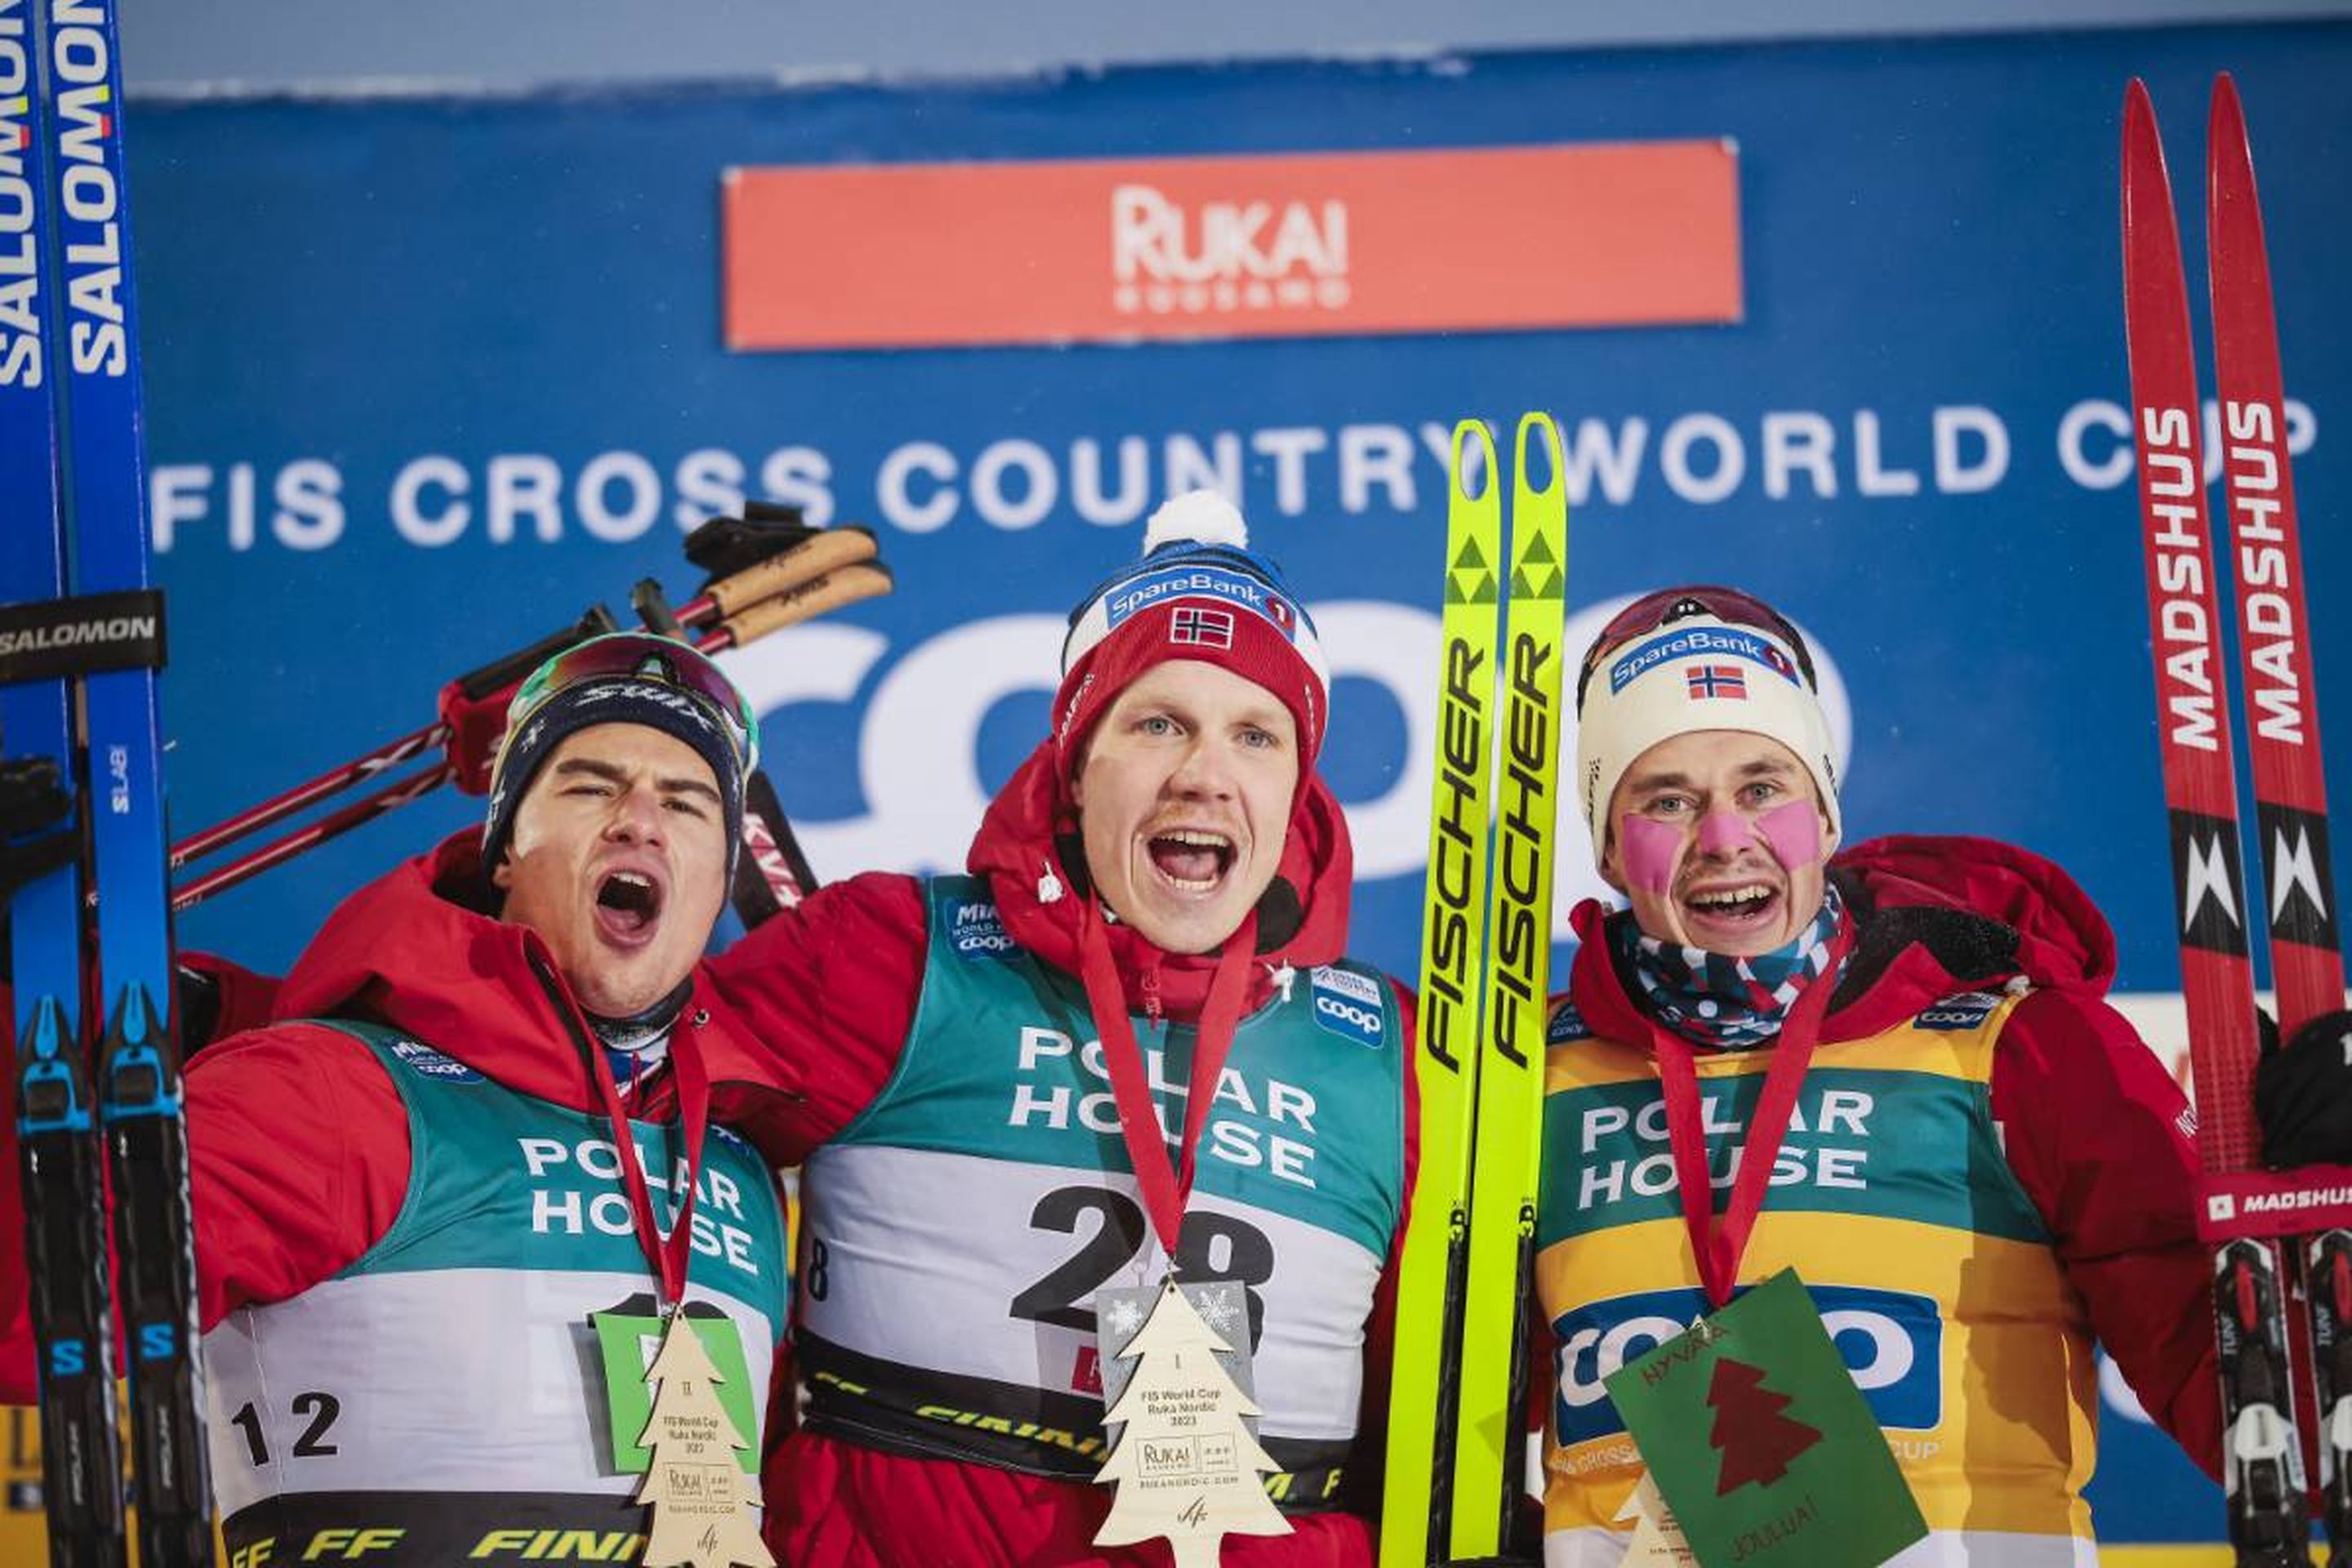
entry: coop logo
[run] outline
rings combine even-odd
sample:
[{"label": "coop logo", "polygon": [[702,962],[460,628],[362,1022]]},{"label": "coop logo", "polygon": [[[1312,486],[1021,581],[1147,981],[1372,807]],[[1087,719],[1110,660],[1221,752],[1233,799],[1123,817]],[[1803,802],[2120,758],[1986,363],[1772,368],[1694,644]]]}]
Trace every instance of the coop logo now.
[{"label": "coop logo", "polygon": [[452,1082],[479,1082],[483,1075],[467,1065],[415,1040],[400,1039],[391,1042],[389,1048],[395,1058],[421,1077]]},{"label": "coop logo", "polygon": [[1113,186],[1109,199],[1114,309],[1122,313],[1160,315],[1341,309],[1349,301],[1348,205],[1338,198],[1181,201],[1150,184],[1130,182]]},{"label": "coop logo", "polygon": [[1016,951],[1017,946],[1005,929],[996,905],[989,902],[961,902],[954,905],[949,920],[949,942],[958,955],[966,959],[1003,957]]},{"label": "coop logo", "polygon": [[1376,1047],[1382,1042],[1384,1028],[1384,1004],[1379,982],[1353,972],[1325,966],[1311,971],[1312,1006],[1317,1024],[1328,1031],[1363,1046]]},{"label": "coop logo", "polygon": [[1997,994],[1981,992],[1968,992],[1943,998],[1916,1016],[1915,1022],[1922,1029],[1944,1032],[1973,1030],[1982,1025],[2001,1000]]},{"label": "coop logo", "polygon": [[[1827,1331],[1881,1426],[1923,1431],[1939,1426],[1942,1416],[1941,1321],[1933,1300],[1921,1295],[1849,1287],[1813,1285],[1807,1287]],[[1606,1394],[1605,1378],[1688,1328],[1706,1309],[1698,1289],[1676,1289],[1627,1295],[1589,1304],[1556,1320],[1554,1422],[1562,1447],[1623,1434],[1625,1425]]]},{"label": "coop logo", "polygon": [[1551,1014],[1546,1031],[1547,1045],[1555,1045],[1591,1037],[1592,1031],[1572,1002],[1562,999]]}]

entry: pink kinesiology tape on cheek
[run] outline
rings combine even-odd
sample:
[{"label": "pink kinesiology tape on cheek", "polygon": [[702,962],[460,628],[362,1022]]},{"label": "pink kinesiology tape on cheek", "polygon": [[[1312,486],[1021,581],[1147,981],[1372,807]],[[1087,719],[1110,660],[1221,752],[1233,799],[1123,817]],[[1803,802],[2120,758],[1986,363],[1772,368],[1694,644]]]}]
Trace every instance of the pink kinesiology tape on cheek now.
[{"label": "pink kinesiology tape on cheek", "polygon": [[1755,820],[1755,827],[1781,868],[1791,870],[1815,863],[1822,857],[1822,841],[1820,814],[1814,804],[1807,801],[1791,801],[1761,813]]},{"label": "pink kinesiology tape on cheek", "polygon": [[1623,872],[1629,887],[1647,892],[1663,893],[1669,889],[1684,837],[1680,830],[1628,813],[1618,820],[1618,839]]}]

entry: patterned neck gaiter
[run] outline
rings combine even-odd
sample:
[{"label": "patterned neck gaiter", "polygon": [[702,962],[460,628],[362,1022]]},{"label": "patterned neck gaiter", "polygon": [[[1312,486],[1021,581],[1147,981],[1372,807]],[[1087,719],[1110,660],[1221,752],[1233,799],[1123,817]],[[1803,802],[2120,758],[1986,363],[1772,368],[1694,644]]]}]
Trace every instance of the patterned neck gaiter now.
[{"label": "patterned neck gaiter", "polygon": [[1765,953],[1738,959],[1660,941],[1643,933],[1628,910],[1612,918],[1608,930],[1617,955],[1634,979],[1646,1009],[1664,1026],[1694,1044],[1719,1050],[1748,1050],[1773,1041],[1796,998],[1827,969],[1834,941],[1846,917],[1836,888],[1825,885],[1823,903],[1815,919],[1788,944]]}]

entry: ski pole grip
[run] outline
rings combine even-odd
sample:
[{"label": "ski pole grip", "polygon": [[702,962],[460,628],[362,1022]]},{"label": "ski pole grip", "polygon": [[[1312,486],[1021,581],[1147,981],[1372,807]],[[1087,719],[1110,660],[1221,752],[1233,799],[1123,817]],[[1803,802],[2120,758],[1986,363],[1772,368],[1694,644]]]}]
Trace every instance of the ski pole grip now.
[{"label": "ski pole grip", "polygon": [[541,663],[580,641],[619,629],[614,616],[603,605],[592,605],[574,625],[559,631],[532,645],[457,678],[451,684],[468,700],[478,701],[520,681]]},{"label": "ski pole grip", "polygon": [[742,646],[769,634],[860,601],[885,595],[892,590],[893,581],[887,569],[875,562],[856,563],[806,584],[788,593],[761,601],[729,619],[723,626],[736,646]]},{"label": "ski pole grip", "polygon": [[722,618],[731,617],[745,609],[822,578],[846,566],[872,560],[879,549],[871,532],[858,527],[825,530],[782,554],[712,584],[706,595]]}]

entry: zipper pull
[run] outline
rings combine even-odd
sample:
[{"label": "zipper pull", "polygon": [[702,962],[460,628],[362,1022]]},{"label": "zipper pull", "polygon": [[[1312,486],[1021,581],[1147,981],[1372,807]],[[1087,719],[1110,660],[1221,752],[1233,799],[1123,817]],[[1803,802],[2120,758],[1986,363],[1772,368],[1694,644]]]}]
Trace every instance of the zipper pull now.
[{"label": "zipper pull", "polygon": [[1161,1022],[1163,1016],[1160,982],[1160,971],[1156,964],[1141,970],[1138,982],[1142,994],[1146,1016],[1155,1023]]}]

